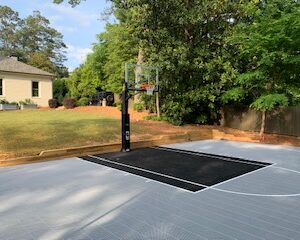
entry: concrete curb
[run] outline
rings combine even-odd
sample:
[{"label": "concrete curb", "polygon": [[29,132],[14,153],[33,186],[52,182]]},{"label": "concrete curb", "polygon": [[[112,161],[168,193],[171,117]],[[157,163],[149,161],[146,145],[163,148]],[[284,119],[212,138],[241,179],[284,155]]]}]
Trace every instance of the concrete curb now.
[{"label": "concrete curb", "polygon": [[[104,144],[100,145],[86,146],[70,148],[58,149],[42,151],[39,155],[16,158],[3,160],[0,160],[0,167],[11,166],[22,164],[26,164],[46,161],[55,160],[71,157],[82,156],[90,154],[111,152],[118,151],[122,148],[120,143],[113,143],[111,144]],[[183,142],[210,139],[212,138],[212,133],[211,129],[202,129],[198,132],[187,132],[182,134],[170,135],[164,135],[156,139],[152,139],[150,140],[133,142],[131,143],[132,149],[136,149],[145,147],[149,147],[157,145],[176,143]]]}]

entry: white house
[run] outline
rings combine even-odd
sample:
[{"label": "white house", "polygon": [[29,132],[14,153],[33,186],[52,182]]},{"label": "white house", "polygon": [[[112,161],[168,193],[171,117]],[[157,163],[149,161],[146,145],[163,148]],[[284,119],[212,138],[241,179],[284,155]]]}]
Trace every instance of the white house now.
[{"label": "white house", "polygon": [[48,100],[53,97],[52,82],[53,78],[53,74],[47,72],[18,61],[16,58],[0,57],[0,100],[4,99],[10,102],[18,102],[26,99],[30,99],[39,106],[48,106]]}]

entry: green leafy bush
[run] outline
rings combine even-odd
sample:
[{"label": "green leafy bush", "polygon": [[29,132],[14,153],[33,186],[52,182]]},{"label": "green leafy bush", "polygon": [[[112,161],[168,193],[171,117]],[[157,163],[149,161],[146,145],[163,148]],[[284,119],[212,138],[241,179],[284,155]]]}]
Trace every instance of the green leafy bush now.
[{"label": "green leafy bush", "polygon": [[192,112],[193,111],[191,107],[183,102],[178,101],[166,101],[164,105],[162,106],[162,110],[168,122],[169,122],[175,125],[183,125],[187,120],[190,116]]},{"label": "green leafy bush", "polygon": [[145,107],[143,103],[134,103],[133,108],[135,111],[140,112],[144,111],[145,109]]},{"label": "green leafy bush", "polygon": [[167,118],[164,116],[159,117],[156,115],[149,115],[151,116],[146,116],[142,119],[146,120],[159,121],[167,121]]},{"label": "green leafy bush", "polygon": [[200,116],[196,117],[196,123],[200,124],[204,124],[208,121],[207,116],[208,115],[201,114],[203,115],[198,115]]},{"label": "green leafy bush", "polygon": [[121,111],[122,111],[122,106],[121,102],[117,102],[116,104],[115,102],[115,106]]},{"label": "green leafy bush", "polygon": [[59,105],[62,105],[63,103],[63,99],[67,96],[68,90],[68,89],[66,85],[66,81],[67,80],[58,78],[53,81],[53,97],[58,100]]},{"label": "green leafy bush", "polygon": [[90,102],[90,99],[88,98],[80,98],[77,102],[77,106],[88,106]]},{"label": "green leafy bush", "polygon": [[30,99],[26,99],[18,102],[20,103],[18,104],[23,105],[27,105],[36,104]]},{"label": "green leafy bush", "polygon": [[67,109],[71,109],[75,108],[76,104],[76,100],[73,98],[65,98],[63,101],[63,106]]},{"label": "green leafy bush", "polygon": [[9,104],[9,102],[7,100],[3,99],[1,101],[0,99],[0,104]]},{"label": "green leafy bush", "polygon": [[155,95],[151,96],[153,95],[142,94],[141,97],[144,103],[145,109],[149,111],[149,113],[153,113],[156,112],[156,108]]},{"label": "green leafy bush", "polygon": [[244,100],[245,94],[245,89],[244,91],[241,87],[238,87],[230,89],[224,93],[221,97],[221,101],[225,104],[229,103],[230,102],[242,102],[240,101]]},{"label": "green leafy bush", "polygon": [[58,105],[58,100],[56,99],[49,99],[48,102],[49,107],[52,108],[57,108],[59,104]]}]

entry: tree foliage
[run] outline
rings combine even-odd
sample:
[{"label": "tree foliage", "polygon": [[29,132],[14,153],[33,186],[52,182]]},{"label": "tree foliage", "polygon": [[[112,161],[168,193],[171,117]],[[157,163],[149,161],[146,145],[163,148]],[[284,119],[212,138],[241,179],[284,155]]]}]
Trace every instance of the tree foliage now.
[{"label": "tree foliage", "polygon": [[23,19],[20,18],[18,12],[13,11],[12,9],[6,6],[0,6],[0,54],[4,56],[15,56],[19,58],[19,60],[39,68],[50,72],[56,74],[56,76],[67,76],[67,70],[63,63],[66,59],[64,50],[66,46],[63,41],[63,35],[56,30],[50,27],[50,23],[48,19],[42,16],[39,11],[34,11],[33,14]]},{"label": "tree foliage", "polygon": [[[285,1],[273,0],[260,4],[253,4],[248,13],[252,20],[251,22],[242,22],[238,24],[232,35],[228,38],[228,42],[235,47],[237,53],[235,67],[239,73],[237,78],[230,87],[232,87],[221,97],[227,102],[231,100],[235,102],[241,99],[247,100],[249,105],[259,110],[270,110],[278,106],[286,106],[289,104],[299,104],[300,72],[300,59],[299,55],[300,51],[300,10],[298,1]],[[234,93],[231,89],[241,89]]]},{"label": "tree foliage", "polygon": [[178,124],[186,122],[214,122],[218,120],[219,116],[218,112],[220,104],[219,97],[223,88],[230,79],[235,73],[230,62],[230,50],[225,45],[225,38],[231,31],[235,24],[229,21],[232,19],[238,19],[240,6],[236,3],[215,0],[211,1],[189,1],[183,0],[175,1],[169,0],[148,2],[140,0],[132,1],[114,1],[116,8],[126,9],[131,15],[128,20],[134,27],[135,32],[134,37],[138,38],[140,46],[143,50],[147,64],[156,65],[161,68],[161,76],[160,74],[162,107],[163,112],[171,122]]},{"label": "tree foliage", "polygon": [[[74,7],[75,6],[79,4],[81,2],[86,0],[67,0],[68,3]],[[54,3],[59,4],[65,1],[63,0],[53,0]]]},{"label": "tree foliage", "polygon": [[0,4],[0,33],[1,31],[0,40],[0,54],[6,56],[12,55],[19,56],[21,55],[20,48],[19,50],[18,45],[19,31],[24,22],[20,19],[19,14],[7,6],[1,6]]},{"label": "tree foliage", "polygon": [[67,84],[70,90],[71,96],[76,98],[89,97],[94,94],[98,90],[102,90],[111,91],[117,93],[121,93],[124,79],[124,70],[126,62],[135,62],[138,49],[137,44],[131,37],[132,33],[132,29],[126,26],[126,24],[107,24],[105,32],[98,35],[98,42],[94,44],[92,53],[88,55],[85,63],[75,70],[67,80]]},{"label": "tree foliage", "polygon": [[[299,1],[291,0],[247,0],[235,1],[211,0],[158,0],[154,1],[136,0],[111,0],[112,6],[112,12],[117,19],[117,23],[107,25],[105,32],[99,35],[99,42],[95,45],[102,51],[96,50],[92,53],[101,56],[103,60],[96,70],[99,82],[102,88],[119,92],[122,86],[124,62],[137,62],[139,50],[142,50],[144,60],[146,64],[160,66],[161,101],[164,118],[176,124],[182,124],[187,122],[198,123],[218,123],[220,109],[223,104],[238,104],[247,105],[262,111],[269,110],[279,106],[295,105],[299,104],[300,96],[300,12]],[[80,0],[67,1],[74,6],[80,3]]]},{"label": "tree foliage", "polygon": [[63,78],[58,78],[53,81],[53,96],[55,100],[56,98],[58,102],[61,106],[63,103],[63,99],[67,96],[68,92],[68,89],[66,85],[66,80]]},{"label": "tree foliage", "polygon": [[112,91],[116,93],[121,93],[123,86],[124,79],[125,63],[136,63],[137,59],[138,51],[138,42],[132,37],[133,31],[132,26],[128,26],[125,21],[125,23],[115,24],[108,24],[106,27],[106,31],[97,36],[100,42],[98,45],[100,46],[104,45],[106,53],[106,58],[103,66],[103,71],[105,78],[105,85],[103,85],[104,90]]},{"label": "tree foliage", "polygon": [[97,90],[101,88],[101,83],[99,77],[99,76],[95,70],[94,72],[93,66],[90,61],[89,59],[88,61],[79,67],[74,70],[66,80],[66,84],[69,90],[69,95],[74,98],[78,99],[87,97],[91,97]]}]

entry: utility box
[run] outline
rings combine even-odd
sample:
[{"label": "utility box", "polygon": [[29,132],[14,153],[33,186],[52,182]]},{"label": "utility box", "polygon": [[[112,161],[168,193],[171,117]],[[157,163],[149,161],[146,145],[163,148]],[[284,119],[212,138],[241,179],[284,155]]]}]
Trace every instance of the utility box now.
[{"label": "utility box", "polygon": [[102,106],[105,107],[107,106],[107,102],[105,98],[102,100]]}]

